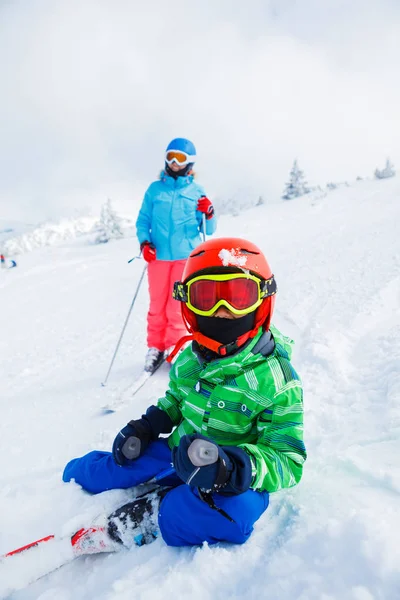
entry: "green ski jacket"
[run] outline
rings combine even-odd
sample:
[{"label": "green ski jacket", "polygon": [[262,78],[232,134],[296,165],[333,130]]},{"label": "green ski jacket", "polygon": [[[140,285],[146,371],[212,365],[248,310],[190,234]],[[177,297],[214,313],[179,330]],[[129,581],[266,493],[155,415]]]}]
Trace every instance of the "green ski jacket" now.
[{"label": "green ski jacket", "polygon": [[[233,355],[203,364],[191,346],[186,348],[178,357],[171,370],[169,388],[164,396],[158,400],[158,407],[166,412],[176,427],[167,440],[171,448],[179,444],[180,438],[186,434],[201,433],[220,445],[240,446],[249,454],[252,464],[252,490],[273,492],[297,484],[301,478],[306,452],[303,440],[303,395],[301,382],[290,361],[293,342],[272,326],[270,332],[264,333],[261,329],[255,338],[242,350]],[[263,339],[269,341],[269,355],[262,355]]]}]

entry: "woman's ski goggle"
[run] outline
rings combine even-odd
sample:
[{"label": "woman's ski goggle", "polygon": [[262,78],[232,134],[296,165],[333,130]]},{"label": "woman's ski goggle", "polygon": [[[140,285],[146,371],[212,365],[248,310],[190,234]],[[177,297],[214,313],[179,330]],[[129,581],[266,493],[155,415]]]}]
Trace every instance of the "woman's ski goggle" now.
[{"label": "woman's ski goggle", "polygon": [[184,166],[190,163],[195,162],[196,157],[188,154],[182,151],[170,150],[166,152],[165,159],[168,165],[169,165],[175,162],[180,166]]},{"label": "woman's ski goggle", "polygon": [[262,280],[250,274],[239,273],[235,274],[214,274],[198,276],[185,283],[179,282],[174,283],[173,298],[186,303],[187,307],[196,314],[203,316],[211,316],[218,310],[220,306],[224,306],[237,315],[245,315],[258,308],[266,297],[276,294],[277,288],[274,276],[267,280]]}]

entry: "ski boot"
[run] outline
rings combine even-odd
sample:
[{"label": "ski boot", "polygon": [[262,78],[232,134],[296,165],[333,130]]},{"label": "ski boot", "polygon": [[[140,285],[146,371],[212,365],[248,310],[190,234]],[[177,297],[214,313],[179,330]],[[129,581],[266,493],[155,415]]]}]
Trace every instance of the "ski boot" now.
[{"label": "ski boot", "polygon": [[135,544],[139,546],[150,543],[156,539],[158,535],[158,516],[159,506],[162,500],[170,488],[160,487],[139,497],[118,509],[108,517],[108,526],[107,531],[108,535],[114,542],[129,548]]},{"label": "ski boot", "polygon": [[155,372],[160,365],[164,359],[164,352],[159,350],[156,348],[149,348],[146,355],[144,369],[146,372],[151,373]]}]

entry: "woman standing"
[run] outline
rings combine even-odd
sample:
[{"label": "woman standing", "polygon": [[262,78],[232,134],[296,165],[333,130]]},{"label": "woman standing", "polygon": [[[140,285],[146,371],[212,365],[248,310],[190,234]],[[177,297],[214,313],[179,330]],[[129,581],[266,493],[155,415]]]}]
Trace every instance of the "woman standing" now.
[{"label": "woman standing", "polygon": [[136,224],[138,238],[143,256],[148,264],[148,275],[150,303],[147,319],[147,340],[148,350],[145,362],[145,370],[151,372],[157,368],[167,351],[186,333],[179,305],[172,296],[174,282],[181,280],[186,259],[194,248],[202,241],[200,235],[203,231],[203,213],[206,219],[206,235],[212,235],[216,229],[216,220],[212,203],[206,196],[203,188],[194,181],[193,166],[196,159],[196,149],[192,142],[184,138],[175,138],[167,147],[165,157],[165,167],[158,180],[151,184],[145,194]]}]

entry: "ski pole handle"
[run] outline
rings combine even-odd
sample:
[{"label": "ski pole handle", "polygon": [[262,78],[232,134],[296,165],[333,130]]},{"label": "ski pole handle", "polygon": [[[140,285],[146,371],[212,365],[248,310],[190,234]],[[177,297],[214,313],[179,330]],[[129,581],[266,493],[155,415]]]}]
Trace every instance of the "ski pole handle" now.
[{"label": "ski pole handle", "polygon": [[193,465],[197,467],[201,467],[213,464],[218,460],[219,456],[218,447],[213,443],[207,440],[196,438],[190,445],[188,449],[188,454],[189,458]]},{"label": "ski pole handle", "polygon": [[123,455],[126,459],[130,460],[134,460],[139,457],[141,449],[141,442],[140,438],[134,436],[130,436],[123,445],[121,451]]},{"label": "ski pole handle", "polygon": [[[195,439],[189,447],[188,452],[189,457],[194,466],[200,467],[215,463],[218,459],[218,447],[214,444],[206,440],[199,439]],[[163,479],[176,474],[175,468],[171,465],[157,474],[146,482],[147,484],[156,483]],[[132,444],[132,452],[135,452],[136,448],[135,441]],[[140,442],[139,438],[132,438],[136,440]],[[195,464],[200,463],[202,464]]]},{"label": "ski pole handle", "polygon": [[[193,465],[197,467],[201,467],[213,464],[218,460],[219,456],[218,447],[210,441],[198,438],[191,443],[188,449],[188,456]],[[141,442],[140,438],[131,435],[126,441],[122,448],[123,455],[129,460],[134,460],[139,457],[141,449]]]}]

